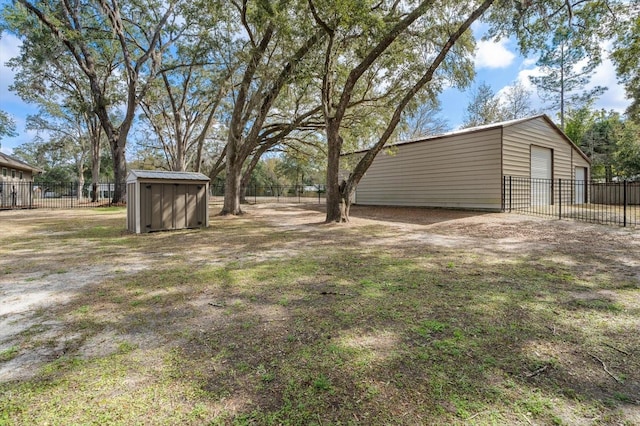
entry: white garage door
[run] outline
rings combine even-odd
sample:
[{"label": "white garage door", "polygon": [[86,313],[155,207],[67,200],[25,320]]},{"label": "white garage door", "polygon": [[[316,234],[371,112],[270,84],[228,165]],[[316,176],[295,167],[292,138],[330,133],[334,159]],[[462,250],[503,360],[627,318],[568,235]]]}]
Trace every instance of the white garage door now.
[{"label": "white garage door", "polygon": [[531,205],[546,205],[551,204],[552,172],[552,149],[533,146],[531,148],[531,176],[532,180],[531,197]]}]

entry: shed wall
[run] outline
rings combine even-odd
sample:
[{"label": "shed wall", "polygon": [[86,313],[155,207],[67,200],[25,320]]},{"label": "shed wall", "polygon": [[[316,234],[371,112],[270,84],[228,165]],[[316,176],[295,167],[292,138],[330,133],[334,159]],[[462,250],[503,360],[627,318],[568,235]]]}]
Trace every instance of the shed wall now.
[{"label": "shed wall", "polygon": [[208,215],[207,184],[148,183],[140,182],[140,210],[141,232],[148,232],[162,230],[204,227],[208,226]]},{"label": "shed wall", "polygon": [[140,232],[140,230],[136,228],[137,220],[138,203],[136,201],[137,198],[136,183],[127,183],[127,228],[129,232]]},{"label": "shed wall", "polygon": [[397,146],[379,154],[357,187],[355,202],[359,204],[374,205],[423,206],[500,210],[501,203],[501,129],[497,128]]}]

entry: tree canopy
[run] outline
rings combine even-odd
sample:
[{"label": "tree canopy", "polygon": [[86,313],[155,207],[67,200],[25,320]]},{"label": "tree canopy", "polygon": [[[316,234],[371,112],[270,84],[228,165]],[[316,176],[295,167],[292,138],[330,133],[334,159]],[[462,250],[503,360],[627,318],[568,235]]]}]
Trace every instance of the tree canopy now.
[{"label": "tree canopy", "polygon": [[7,112],[0,110],[0,142],[3,137],[12,137],[17,136],[16,129],[16,125],[14,120]]},{"label": "tree canopy", "polygon": [[[93,170],[99,170],[101,140],[109,146],[116,182],[115,201],[121,200],[129,140],[137,139],[137,164],[176,170],[203,170],[213,178],[224,177],[225,197],[222,213],[239,214],[242,194],[254,170],[266,179],[268,167],[260,159],[275,154],[301,173],[294,180],[302,179],[303,164],[324,164],[327,192],[327,221],[346,220],[351,197],[362,176],[385,145],[400,135],[449,130],[446,118],[438,117],[438,95],[447,87],[467,88],[474,79],[473,59],[475,40],[470,25],[482,21],[488,29],[488,38],[516,37],[523,52],[542,52],[540,63],[547,72],[537,82],[542,91],[558,99],[561,121],[569,106],[570,92],[583,97],[587,78],[600,59],[600,40],[617,36],[615,60],[632,96],[637,78],[637,19],[623,0],[452,1],[448,0],[280,0],[173,0],[166,2],[150,0],[125,4],[110,0],[18,0],[2,11],[2,27],[23,39],[21,55],[11,61],[18,75],[14,88],[24,99],[41,105],[50,125],[76,120],[78,132],[70,139],[77,145],[90,141]],[[526,89],[517,85],[498,97],[487,87],[480,86],[468,113],[467,125],[517,118],[532,113]],[[364,154],[346,168],[343,154],[363,149]]]},{"label": "tree canopy", "polygon": [[640,123],[640,4],[637,2],[631,2],[628,12],[621,17],[627,24],[616,26],[617,36],[612,56],[617,66],[617,70],[618,76],[626,88],[627,97],[632,101],[627,111],[629,115],[636,123]]},{"label": "tree canopy", "polygon": [[640,175],[640,126],[631,119],[626,119],[617,112],[601,110],[597,111],[592,110],[590,106],[586,106],[569,112],[566,124],[566,133],[587,155],[592,160],[592,178],[604,180],[610,183],[614,178],[621,179],[637,179]]}]

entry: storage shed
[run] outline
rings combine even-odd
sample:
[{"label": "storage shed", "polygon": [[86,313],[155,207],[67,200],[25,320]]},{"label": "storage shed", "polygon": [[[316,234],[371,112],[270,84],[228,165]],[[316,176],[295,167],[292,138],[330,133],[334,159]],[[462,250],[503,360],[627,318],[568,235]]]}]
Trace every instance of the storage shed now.
[{"label": "storage shed", "polygon": [[209,185],[209,178],[201,173],[131,170],[127,178],[127,228],[130,232],[141,233],[189,228],[208,227],[209,223],[208,201]]},{"label": "storage shed", "polygon": [[[396,144],[385,150],[378,155],[356,189],[354,203],[366,205],[420,206],[477,209],[498,211],[502,209],[502,201],[504,176],[527,177],[532,183],[539,180],[564,179],[586,182],[589,178],[590,160],[545,114],[532,117],[461,130],[445,134],[422,138]],[[553,196],[547,192],[552,185],[540,185],[532,184],[529,199],[532,204],[553,203]],[[585,199],[583,195],[575,193],[576,201]],[[576,191],[586,186],[575,184]]]}]

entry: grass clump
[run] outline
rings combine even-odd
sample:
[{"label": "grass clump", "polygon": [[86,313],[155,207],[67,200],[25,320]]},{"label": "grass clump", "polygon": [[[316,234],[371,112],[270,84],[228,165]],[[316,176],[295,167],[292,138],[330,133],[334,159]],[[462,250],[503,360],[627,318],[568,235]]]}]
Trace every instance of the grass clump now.
[{"label": "grass clump", "polygon": [[0,352],[0,362],[7,362],[13,359],[17,356],[19,352],[19,348],[16,346],[12,346],[8,348],[1,351]]}]

